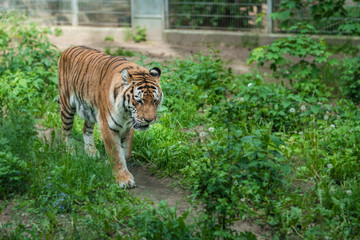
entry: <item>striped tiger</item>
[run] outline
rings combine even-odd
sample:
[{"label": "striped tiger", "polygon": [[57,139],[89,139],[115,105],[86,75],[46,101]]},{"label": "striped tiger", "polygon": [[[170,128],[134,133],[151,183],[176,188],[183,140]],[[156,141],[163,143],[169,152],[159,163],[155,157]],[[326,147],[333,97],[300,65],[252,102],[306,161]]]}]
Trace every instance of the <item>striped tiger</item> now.
[{"label": "striped tiger", "polygon": [[160,84],[161,69],[155,67],[148,70],[122,57],[114,57],[94,49],[82,46],[77,46],[65,50],[61,55],[58,62],[58,77],[59,103],[62,122],[62,131],[65,141],[69,146],[73,124],[75,111],[84,120],[83,135],[85,150],[88,155],[93,156],[99,155],[94,143],[93,135],[94,123],[99,124],[106,151],[111,161],[115,178],[121,188],[131,188],[136,186],[134,178],[127,168],[126,161],[130,158],[131,154],[134,130],[147,130],[149,125],[155,122],[157,117],[157,111],[161,105],[163,96]]}]

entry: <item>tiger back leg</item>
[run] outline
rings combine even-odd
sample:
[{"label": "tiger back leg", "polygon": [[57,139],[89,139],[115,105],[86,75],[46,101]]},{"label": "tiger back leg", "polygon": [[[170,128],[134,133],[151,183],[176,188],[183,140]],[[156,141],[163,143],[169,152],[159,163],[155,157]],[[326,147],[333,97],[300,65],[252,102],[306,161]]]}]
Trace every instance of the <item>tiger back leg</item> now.
[{"label": "tiger back leg", "polygon": [[83,135],[85,152],[91,157],[99,157],[100,155],[97,149],[96,148],[94,141],[93,133],[95,124],[85,120],[83,130]]},{"label": "tiger back leg", "polygon": [[59,101],[60,111],[62,122],[62,133],[66,144],[68,149],[72,152],[74,152],[74,150],[72,142],[72,130],[74,121],[74,117],[76,110],[77,109],[73,107],[68,103],[62,102],[60,97]]}]

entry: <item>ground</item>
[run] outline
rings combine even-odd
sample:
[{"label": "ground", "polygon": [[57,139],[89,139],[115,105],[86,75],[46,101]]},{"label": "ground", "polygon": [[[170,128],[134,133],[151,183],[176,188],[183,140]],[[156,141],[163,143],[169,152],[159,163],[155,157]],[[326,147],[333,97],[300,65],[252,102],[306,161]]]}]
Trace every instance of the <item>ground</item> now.
[{"label": "ground", "polygon": [[[114,39],[114,41],[106,41],[100,37],[89,36],[89,33],[82,33],[81,27],[77,32],[76,37],[73,36],[73,32],[65,28],[63,35],[57,37],[52,35],[50,38],[51,42],[60,49],[63,50],[71,46],[82,45],[102,50],[108,46],[114,49],[121,47],[128,50],[146,55],[149,61],[158,61],[163,62],[172,57],[181,58],[187,57],[202,51],[206,52],[210,46],[205,45],[203,46],[196,46],[172,45],[166,42],[152,41],[137,43],[130,41],[125,41],[121,39]],[[250,68],[246,63],[247,59],[252,48],[250,47],[241,48],[237,47],[230,47],[220,44],[219,44],[214,48],[220,51],[219,55],[224,62],[230,61],[228,65],[233,69],[234,73],[241,74],[249,72]],[[85,27],[83,31],[88,31]]]}]

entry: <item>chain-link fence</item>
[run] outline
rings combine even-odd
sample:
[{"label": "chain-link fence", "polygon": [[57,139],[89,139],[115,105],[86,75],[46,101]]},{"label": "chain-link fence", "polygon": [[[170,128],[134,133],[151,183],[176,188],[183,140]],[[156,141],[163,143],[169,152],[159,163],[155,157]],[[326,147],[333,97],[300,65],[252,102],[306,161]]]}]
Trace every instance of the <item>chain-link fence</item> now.
[{"label": "chain-link fence", "polygon": [[[170,29],[185,29],[234,30],[264,32],[272,32],[276,33],[285,32],[280,27],[280,21],[273,21],[269,18],[270,14],[279,11],[279,7],[281,0],[214,0],[198,0],[194,1],[182,0],[168,0],[165,16],[167,20],[166,27]],[[320,34],[337,34],[339,31],[339,27],[348,21],[355,21],[360,22],[360,4],[353,1],[346,1],[344,6],[348,14],[346,18],[340,15],[314,22],[311,18],[311,9],[307,8],[299,9],[289,21],[289,25],[292,26],[304,21],[311,23]]]},{"label": "chain-link fence", "polygon": [[[323,19],[315,21],[311,18],[311,8],[302,8],[298,9],[292,17],[288,21],[288,26],[295,26],[297,23],[306,21],[307,22],[314,26],[315,29],[314,34],[316,31],[321,34],[330,34],[328,35],[338,34],[340,31],[339,27],[344,25],[344,23],[349,23],[352,21],[360,22],[360,4],[353,1],[345,1],[344,7],[348,13],[347,17],[341,16],[338,12],[338,14],[328,19]],[[274,25],[273,32],[278,33],[288,33],[285,31],[280,29],[280,21],[274,21]],[[272,12],[276,12],[279,11],[281,0],[272,0],[273,4]],[[296,29],[291,32],[298,32]]]},{"label": "chain-link fence", "polygon": [[[152,13],[154,9],[163,11],[163,15],[155,17],[164,19],[164,25],[166,29],[200,29],[213,30],[250,31],[274,33],[284,32],[280,27],[279,21],[272,21],[269,17],[271,13],[279,11],[279,6],[282,0],[197,0],[193,1],[185,0],[167,0],[159,1],[149,0],[33,0],[0,0],[0,9],[12,9],[25,11],[30,17],[37,19],[41,22],[53,25],[60,24],[64,24],[98,26],[131,26],[131,14],[137,11],[131,11],[131,5],[133,2],[133,8],[141,8],[141,18],[151,24],[153,19]],[[289,21],[290,26],[306,20],[313,24],[320,34],[335,34],[340,31],[339,26],[351,21],[360,21],[360,4],[353,1],[345,1],[345,7],[348,13],[347,18],[340,16],[332,17],[328,19],[319,21],[312,21],[310,9],[303,8],[298,10],[296,14]]]},{"label": "chain-link fence", "polygon": [[210,29],[233,30],[248,30],[262,28],[266,28],[266,23],[260,21],[256,21],[258,16],[263,15],[267,12],[266,0],[259,0],[237,1],[233,0],[229,1],[217,0],[210,1],[206,0],[189,1],[185,0],[169,0],[168,3],[166,15],[167,20],[167,27],[171,29]]},{"label": "chain-link fence", "polygon": [[4,10],[18,10],[23,11],[33,19],[35,19],[42,23],[53,25],[74,25],[74,20],[76,25],[103,26],[115,26],[113,27],[122,26],[127,27],[131,25],[131,15],[130,0],[0,0],[0,8]]}]

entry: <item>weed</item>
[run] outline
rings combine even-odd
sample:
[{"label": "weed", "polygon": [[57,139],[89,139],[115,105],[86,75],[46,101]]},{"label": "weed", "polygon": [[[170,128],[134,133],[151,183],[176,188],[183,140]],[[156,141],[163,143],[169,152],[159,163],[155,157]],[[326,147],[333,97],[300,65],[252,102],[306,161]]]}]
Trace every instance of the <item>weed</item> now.
[{"label": "weed", "polygon": [[104,40],[107,42],[113,42],[114,41],[114,37],[112,36],[105,36]]}]

